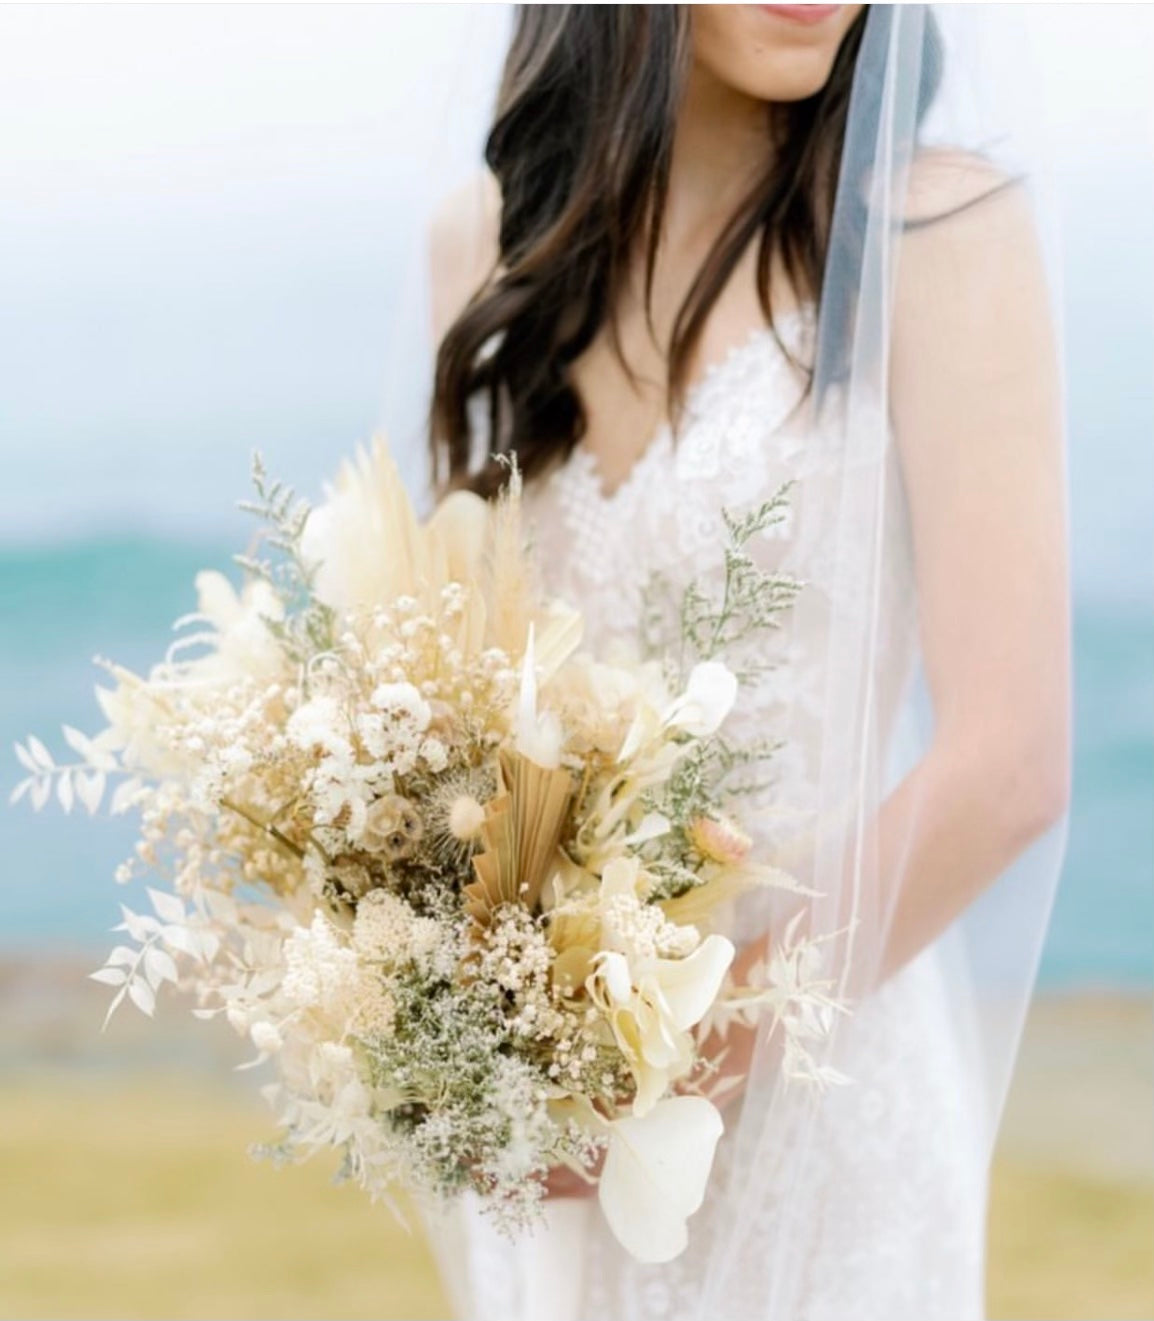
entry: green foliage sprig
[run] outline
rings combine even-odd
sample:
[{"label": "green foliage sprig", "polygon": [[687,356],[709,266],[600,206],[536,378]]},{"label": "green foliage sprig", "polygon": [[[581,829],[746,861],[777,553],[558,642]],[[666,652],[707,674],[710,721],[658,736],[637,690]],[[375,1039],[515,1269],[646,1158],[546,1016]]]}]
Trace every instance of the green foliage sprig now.
[{"label": "green foliage sprig", "polygon": [[335,616],[333,610],[316,599],[312,592],[317,565],[306,562],[300,545],[311,508],[307,500],[297,496],[292,487],[277,479],[270,479],[259,452],[252,455],[251,478],[257,498],[240,502],[238,508],[260,520],[256,546],[267,548],[272,554],[236,554],[233,560],[247,572],[269,584],[284,607],[284,619],[265,618],[265,623],[292,659],[299,662],[333,647]]},{"label": "green foliage sprig", "polygon": [[[720,593],[709,591],[698,577],[688,582],[677,599],[666,577],[655,573],[643,592],[642,641],[648,655],[677,656],[671,680],[675,685],[682,685],[695,663],[723,657],[742,683],[753,681],[770,667],[741,656],[745,643],[763,633],[780,627],[782,614],[791,607],[804,584],[792,575],[759,569],[748,549],[752,538],[787,519],[793,482],[788,480],[769,498],[744,514],[721,510],[728,538],[724,549],[724,576]],[[676,650],[668,647],[671,615],[680,639]]]}]

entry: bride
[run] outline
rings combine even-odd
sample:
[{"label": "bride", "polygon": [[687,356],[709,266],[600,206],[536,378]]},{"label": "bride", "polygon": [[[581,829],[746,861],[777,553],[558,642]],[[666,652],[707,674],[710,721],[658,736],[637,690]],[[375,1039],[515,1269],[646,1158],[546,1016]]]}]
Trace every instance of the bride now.
[{"label": "bride", "polygon": [[507,472],[496,456],[516,453],[547,586],[581,607],[593,648],[637,646],[653,572],[680,586],[722,559],[725,509],[748,509],[790,481],[789,515],[758,542],[756,556],[805,584],[737,721],[745,734],[780,740],[771,782],[758,788],[748,809],[759,856],[794,873],[814,892],[801,907],[747,895],[730,918],[742,975],[756,982],[791,916],[821,939],[825,973],[848,1009],[817,1048],[846,1081],[818,1089],[787,1080],[773,1030],[738,1022],[710,1027],[705,1047],[729,1082],[725,1134],[685,1252],[665,1265],[641,1265],[622,1251],[597,1213],[594,1185],[556,1169],[541,1230],[514,1245],[465,1204],[426,1219],[456,1313],[476,1321],[707,1321],[962,1321],[983,1316],[985,1187],[993,1138],[1060,859],[1069,775],[1068,609],[1059,363],[1030,181],[947,113],[951,82],[962,72],[942,20],[921,6],[524,6],[518,13],[478,183],[446,201],[433,228],[431,304],[437,343],[431,434],[439,490],[464,485],[491,495]]}]

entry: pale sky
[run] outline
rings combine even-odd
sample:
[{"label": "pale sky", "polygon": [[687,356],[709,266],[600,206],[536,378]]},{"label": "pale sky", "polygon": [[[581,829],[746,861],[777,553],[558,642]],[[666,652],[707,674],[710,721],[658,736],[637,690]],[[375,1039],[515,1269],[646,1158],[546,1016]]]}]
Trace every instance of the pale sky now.
[{"label": "pale sky", "polygon": [[[0,464],[0,540],[30,540],[113,525],[184,530],[212,523],[242,490],[250,446],[260,444],[291,478],[312,489],[376,419],[399,277],[411,200],[429,182],[464,177],[477,148],[509,17],[499,5],[266,4],[0,4]],[[1096,4],[1020,7],[1046,100],[1043,128],[1062,184],[1068,266],[1066,315],[1084,348],[1070,363],[1071,393],[1087,434],[1071,465],[1095,517],[1112,517],[1124,545],[1133,545],[1150,513],[1129,484],[1111,484],[1137,442],[1129,433],[1154,422],[1154,267],[1149,216],[1154,215],[1154,5]],[[1091,576],[1116,572],[1110,551],[1089,547],[1087,563],[1106,555]],[[458,159],[429,158],[429,143],[458,142]]]}]

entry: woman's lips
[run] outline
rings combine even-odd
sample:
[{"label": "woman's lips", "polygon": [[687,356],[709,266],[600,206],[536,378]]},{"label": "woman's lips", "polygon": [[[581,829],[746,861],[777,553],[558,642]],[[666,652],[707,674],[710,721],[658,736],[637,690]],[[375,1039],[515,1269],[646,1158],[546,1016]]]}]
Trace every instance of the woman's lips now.
[{"label": "woman's lips", "polygon": [[804,25],[813,25],[821,22],[838,12],[840,5],[798,4],[764,4],[754,6],[765,13]]}]

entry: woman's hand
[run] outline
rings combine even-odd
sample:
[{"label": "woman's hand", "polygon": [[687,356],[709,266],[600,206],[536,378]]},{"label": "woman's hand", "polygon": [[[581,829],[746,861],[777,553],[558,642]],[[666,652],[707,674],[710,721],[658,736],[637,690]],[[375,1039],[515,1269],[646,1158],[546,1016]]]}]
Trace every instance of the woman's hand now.
[{"label": "woman's hand", "polygon": [[711,1031],[700,1045],[699,1054],[709,1067],[703,1074],[699,1073],[693,1089],[712,1099],[723,1112],[742,1095],[748,1077],[759,1030],[740,1021],[732,1021],[723,1033],[717,1030]]},{"label": "woman's hand", "polygon": [[598,1190],[598,1181],[604,1161],[604,1149],[599,1154],[593,1167],[588,1170],[588,1177],[583,1177],[566,1165],[551,1166],[545,1182],[545,1195],[546,1199],[559,1198],[588,1198],[596,1195]]},{"label": "woman's hand", "polygon": [[[695,1088],[716,1101],[723,1112],[742,1094],[750,1071],[759,1033],[765,1029],[763,1015],[752,1026],[741,1019],[732,1019],[724,1030],[712,1029],[699,1044],[699,1056],[710,1065],[703,1076],[698,1072]],[[751,942],[739,950],[735,958],[731,975],[733,984],[739,987],[750,986],[753,969],[764,958],[768,941],[767,937]]]}]

